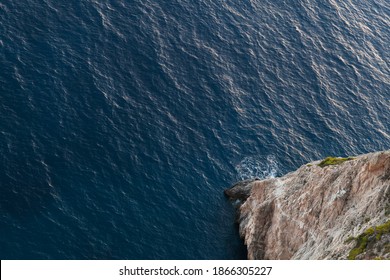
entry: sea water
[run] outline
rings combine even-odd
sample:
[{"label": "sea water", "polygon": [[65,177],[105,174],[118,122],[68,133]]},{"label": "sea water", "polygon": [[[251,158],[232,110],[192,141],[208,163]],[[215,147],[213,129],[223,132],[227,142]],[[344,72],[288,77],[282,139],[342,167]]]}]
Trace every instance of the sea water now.
[{"label": "sea water", "polygon": [[223,190],[239,180],[255,177],[281,176],[307,162],[330,155],[347,156],[390,148],[390,3],[384,0],[347,1],[317,0],[282,1],[274,0],[202,0],[198,1],[116,0],[22,0],[3,0],[0,4],[0,259],[238,259],[246,257],[245,247],[238,234],[234,208],[223,194]]}]

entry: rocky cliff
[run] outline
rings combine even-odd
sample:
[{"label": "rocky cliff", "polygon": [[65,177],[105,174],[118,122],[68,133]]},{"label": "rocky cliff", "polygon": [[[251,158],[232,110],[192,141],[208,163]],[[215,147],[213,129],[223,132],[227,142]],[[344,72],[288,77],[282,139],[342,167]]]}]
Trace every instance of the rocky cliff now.
[{"label": "rocky cliff", "polygon": [[224,192],[237,206],[237,219],[241,236],[245,241],[248,251],[248,259],[390,259],[390,151],[379,152],[367,154],[351,158],[329,158],[301,166],[298,170],[287,174],[283,177],[261,180],[255,179],[240,182]]}]

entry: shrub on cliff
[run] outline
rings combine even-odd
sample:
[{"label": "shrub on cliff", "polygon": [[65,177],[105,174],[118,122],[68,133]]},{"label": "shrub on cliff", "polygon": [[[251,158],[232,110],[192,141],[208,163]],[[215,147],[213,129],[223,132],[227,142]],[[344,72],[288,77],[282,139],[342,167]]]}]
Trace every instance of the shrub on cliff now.
[{"label": "shrub on cliff", "polygon": [[331,165],[337,165],[343,163],[343,162],[355,159],[356,158],[350,157],[345,158],[341,157],[327,157],[319,163],[318,166],[323,167]]}]

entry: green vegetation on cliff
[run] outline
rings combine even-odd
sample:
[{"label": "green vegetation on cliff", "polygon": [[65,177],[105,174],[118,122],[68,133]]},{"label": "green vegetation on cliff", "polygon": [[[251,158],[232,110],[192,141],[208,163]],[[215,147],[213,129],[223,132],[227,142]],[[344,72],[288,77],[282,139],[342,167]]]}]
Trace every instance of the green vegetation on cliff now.
[{"label": "green vegetation on cliff", "polygon": [[319,163],[318,166],[323,167],[331,165],[337,165],[343,163],[343,162],[355,159],[354,157],[349,157],[345,158],[339,157],[327,157]]},{"label": "green vegetation on cliff", "polygon": [[[381,240],[383,234],[390,234],[390,220],[385,223],[381,225],[374,227],[369,228],[357,237],[355,238],[356,242],[355,246],[349,253],[348,259],[351,260],[355,260],[357,256],[365,252],[368,246],[373,244]],[[387,243],[384,247],[384,253],[387,254],[390,252],[389,244]],[[346,242],[351,240],[351,236],[350,238],[348,238]]]}]

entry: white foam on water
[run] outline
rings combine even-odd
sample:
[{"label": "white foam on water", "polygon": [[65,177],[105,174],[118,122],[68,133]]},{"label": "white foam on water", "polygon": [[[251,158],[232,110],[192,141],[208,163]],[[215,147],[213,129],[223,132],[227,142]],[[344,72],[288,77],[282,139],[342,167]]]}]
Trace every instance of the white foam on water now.
[{"label": "white foam on water", "polygon": [[246,157],[240,162],[235,166],[237,172],[237,176],[239,180],[243,180],[247,179],[256,178],[263,179],[276,177],[279,171],[278,163],[274,155],[269,155],[267,156],[252,156]]}]

